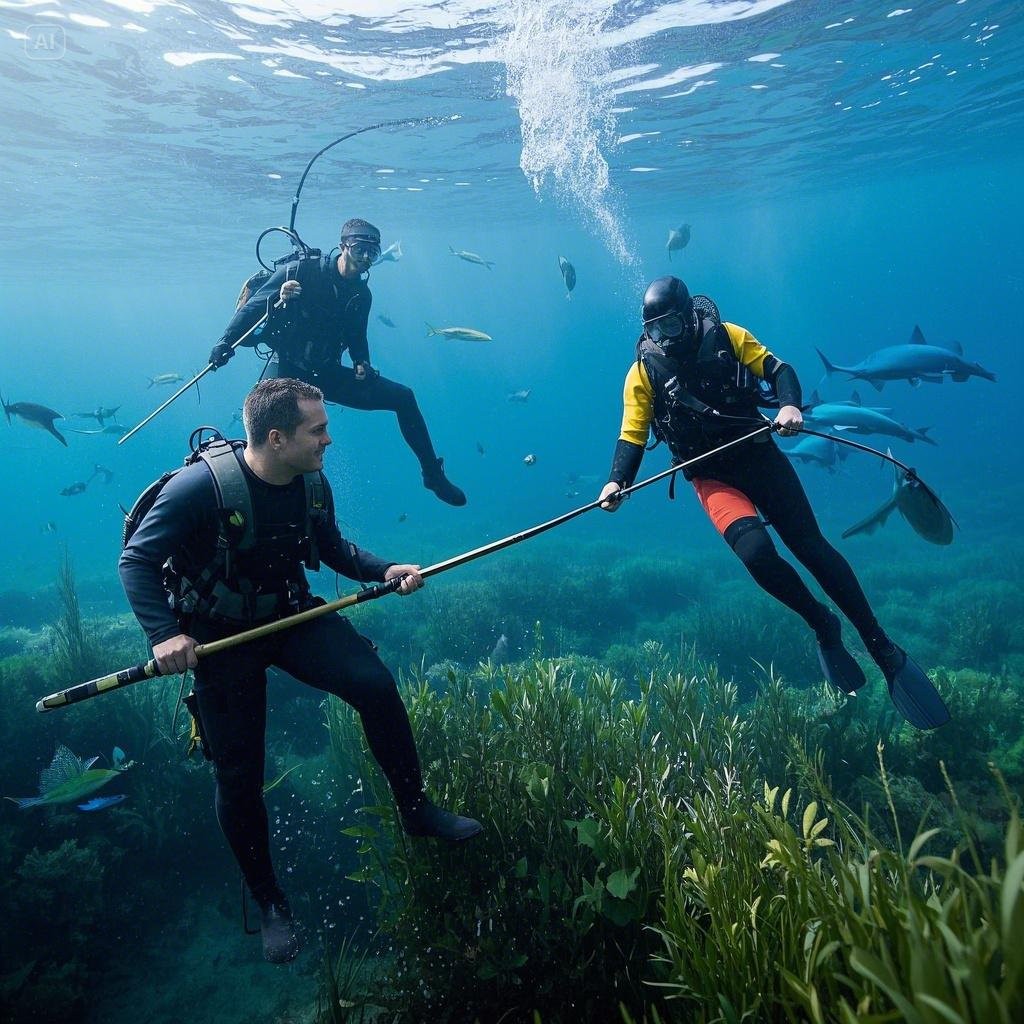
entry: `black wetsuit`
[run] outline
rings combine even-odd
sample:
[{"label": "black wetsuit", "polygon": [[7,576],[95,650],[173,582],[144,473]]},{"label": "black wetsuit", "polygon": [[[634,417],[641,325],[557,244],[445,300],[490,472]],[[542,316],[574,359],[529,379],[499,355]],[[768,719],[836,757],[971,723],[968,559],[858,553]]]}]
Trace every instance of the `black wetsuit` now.
[{"label": "black wetsuit", "polygon": [[[369,367],[367,327],[372,300],[371,292],[362,277],[344,277],[338,272],[336,257],[323,257],[280,268],[236,312],[217,345],[231,345],[270,310],[268,322],[259,335],[250,337],[243,345],[269,344],[277,354],[276,376],[299,378],[320,388],[328,402],[363,410],[389,410],[395,412],[402,435],[425,471],[432,472],[438,459],[412,389],[383,377]],[[281,309],[274,309],[283,282],[296,279],[302,286],[301,294]],[[352,368],[341,365],[341,356],[347,350],[354,365],[367,364],[367,378],[358,380]]]},{"label": "black wetsuit", "polygon": [[[358,634],[346,618],[329,613],[309,622],[201,659],[195,673],[195,688],[204,737],[216,770],[216,809],[218,820],[254,896],[259,900],[274,890],[267,817],[263,800],[267,667],[275,665],[306,684],[344,699],[358,711],[372,752],[386,774],[400,808],[415,808],[423,799],[420,769],[408,716],[392,676],[369,641]],[[170,557],[178,570],[193,578],[213,558],[218,536],[218,509],[211,472],[202,461],[179,472],[164,487],[120,556],[119,571],[129,601],[152,645],[184,632],[203,643],[240,631],[249,623],[217,621],[194,615],[180,620],[170,606],[163,582],[163,564]],[[303,537],[307,509],[303,477],[283,486],[270,485],[256,477],[239,457],[252,497],[257,543],[245,564],[245,574],[260,594],[280,594],[280,605],[270,620],[319,602],[310,595],[303,564],[309,548]],[[381,581],[390,564],[344,540],[337,527],[330,487],[325,481],[326,511],[313,522],[320,560],[334,570],[359,581]]]}]

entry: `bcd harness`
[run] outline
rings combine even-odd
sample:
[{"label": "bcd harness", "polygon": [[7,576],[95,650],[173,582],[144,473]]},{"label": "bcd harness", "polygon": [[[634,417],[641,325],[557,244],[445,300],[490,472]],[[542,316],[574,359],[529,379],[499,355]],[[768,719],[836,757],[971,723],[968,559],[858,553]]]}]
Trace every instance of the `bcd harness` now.
[{"label": "bcd harness", "polygon": [[[693,296],[700,318],[700,342],[693,358],[682,361],[671,358],[644,334],[638,339],[636,353],[650,383],[654,397],[652,428],[656,444],[664,440],[678,462],[707,447],[709,437],[720,443],[723,431],[745,431],[759,416],[758,407],[778,405],[771,382],[758,377],[736,357],[728,329],[721,322],[713,302],[704,296]],[[770,355],[765,366],[772,377],[781,363]]]},{"label": "bcd harness", "polygon": [[[312,371],[337,361],[348,346],[346,341],[327,341],[302,330],[303,322],[328,303],[337,307],[342,301],[333,267],[337,257],[333,251],[326,256],[305,257],[290,263],[285,268],[286,280],[297,280],[302,288],[302,299],[279,309],[273,304],[274,294],[268,297],[268,321],[257,334],[259,341],[294,365]],[[236,312],[271,278],[271,272],[261,269],[243,283],[236,301]],[[358,314],[360,304],[364,301],[362,290],[356,289],[345,304],[342,314],[343,318]]]},{"label": "bcd harness", "polygon": [[[304,595],[302,580],[286,581],[287,594],[279,592],[260,593],[244,573],[245,558],[257,547],[257,532],[251,491],[236,453],[245,443],[217,437],[199,445],[185,461],[185,467],[202,460],[210,471],[216,496],[218,531],[215,555],[203,568],[189,577],[169,560],[164,567],[164,584],[170,593],[175,610],[181,616],[207,618],[247,626],[261,619],[269,619],[282,610],[282,602],[295,606]],[[316,520],[326,511],[326,488],[321,472],[304,473],[305,515],[300,537],[296,531],[295,543],[304,549],[303,561],[310,570],[317,570],[320,564],[315,529]],[[180,469],[167,472],[146,489],[126,515],[123,540],[126,544],[162,489]]]}]

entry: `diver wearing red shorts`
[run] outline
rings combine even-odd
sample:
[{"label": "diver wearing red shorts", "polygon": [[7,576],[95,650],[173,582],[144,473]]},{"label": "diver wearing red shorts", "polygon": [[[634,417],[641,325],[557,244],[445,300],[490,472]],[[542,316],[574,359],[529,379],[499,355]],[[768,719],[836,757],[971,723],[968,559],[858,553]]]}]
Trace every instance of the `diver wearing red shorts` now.
[{"label": "diver wearing red shorts", "polygon": [[[637,356],[625,379],[623,420],[609,478],[600,495],[601,507],[613,512],[620,506],[615,494],[635,481],[650,433],[666,443],[677,465],[748,434],[765,420],[757,406],[777,404],[774,428],[786,436],[802,429],[801,389],[795,372],[742,327],[721,321],[716,305],[705,296],[692,296],[679,278],[665,277],[652,281],[645,294],[642,309],[644,330],[637,343]],[[797,474],[767,431],[683,469],[714,525],[761,588],[801,616],[817,637],[820,664],[827,680],[848,694],[865,684],[864,672],[842,644],[840,619],[814,596],[791,564],[780,555],[766,528],[768,524],[858,631],[870,655],[882,670],[898,708],[919,728],[932,728],[946,720],[944,706],[918,703],[915,690],[904,702],[900,675],[916,670],[930,689],[927,678],[881,628],[849,563],[823,536]]]}]

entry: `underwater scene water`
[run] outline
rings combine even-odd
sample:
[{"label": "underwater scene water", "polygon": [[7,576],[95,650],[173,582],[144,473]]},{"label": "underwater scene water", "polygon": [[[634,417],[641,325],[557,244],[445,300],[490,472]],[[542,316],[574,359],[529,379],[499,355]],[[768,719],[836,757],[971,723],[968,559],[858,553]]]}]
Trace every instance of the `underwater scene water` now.
[{"label": "underwater scene water", "polygon": [[[2,243],[3,544],[0,556],[0,846],[0,1004],[4,1021],[252,1022],[1011,1021],[1024,1019],[1024,835],[1024,625],[1019,351],[1024,335],[1024,8],[1004,0],[576,0],[236,0],[0,0]],[[408,836],[353,709],[273,669],[270,680],[264,792],[273,861],[304,946],[287,966],[263,961],[259,915],[214,816],[214,771],[189,745],[188,680],[155,678],[40,715],[41,697],[147,661],[152,654],[117,577],[124,509],[160,474],[181,465],[198,425],[242,438],[241,402],[265,370],[267,349],[242,348],[128,439],[123,436],[205,367],[257,262],[256,237],[292,218],[302,241],[328,254],[349,217],[379,226],[384,255],[370,271],[369,363],[413,391],[447,476],[468,498],[457,508],[431,494],[393,413],[327,405],[333,442],[324,459],[343,536],[390,561],[431,567],[593,503],[608,479],[649,281],[674,274],[797,371],[809,426],[887,452],[914,472],[828,439],[781,437],[825,535],[850,563],[881,626],[925,671],[951,718],[937,729],[915,729],[850,623],[842,637],[868,681],[853,697],[827,683],[812,629],[759,586],[719,535],[682,475],[639,490],[613,516],[593,507],[561,525],[431,576],[423,592],[345,610],[399,681],[431,799],[484,825],[464,844]],[[923,342],[960,360],[936,371],[914,362],[899,380],[843,371],[894,345],[910,360]],[[360,589],[324,567],[310,582],[328,601]],[[925,534],[939,498],[954,519],[951,537]],[[645,456],[639,481],[671,465],[662,444]],[[267,262],[290,251],[280,231],[259,248]]]}]

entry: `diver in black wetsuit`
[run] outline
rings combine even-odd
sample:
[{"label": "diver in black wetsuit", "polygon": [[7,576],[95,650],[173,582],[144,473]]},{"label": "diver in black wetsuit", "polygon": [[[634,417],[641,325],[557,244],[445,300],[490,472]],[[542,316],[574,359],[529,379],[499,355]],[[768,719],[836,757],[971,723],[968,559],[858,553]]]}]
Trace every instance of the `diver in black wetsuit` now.
[{"label": "diver in black wetsuit", "polygon": [[[243,344],[251,347],[263,342],[274,348],[278,359],[277,376],[302,379],[321,388],[327,401],[362,410],[389,410],[396,413],[402,436],[421,464],[424,485],[443,501],[454,506],[466,505],[465,493],[447,479],[412,389],[384,377],[370,365],[367,327],[372,298],[365,276],[380,253],[380,232],[365,220],[351,219],[342,226],[338,256],[304,260],[284,266],[271,276],[239,307],[208,359],[215,368],[225,365],[235,352],[230,346],[270,310],[269,320],[261,332]],[[353,367],[342,366],[341,356],[347,348]]]},{"label": "diver in black wetsuit", "polygon": [[[195,696],[204,744],[216,770],[217,818],[260,910],[265,958],[278,964],[292,960],[299,948],[287,900],[278,885],[271,862],[267,816],[263,798],[267,668],[274,664],[306,684],[343,699],[358,710],[371,751],[388,778],[406,833],[460,841],[480,832],[480,823],[436,807],[425,795],[411,727],[393,678],[369,641],[359,635],[346,618],[333,613],[197,660],[194,647],[324,602],[312,597],[303,566],[323,564],[355,580],[380,582],[400,578],[399,594],[409,594],[423,585],[418,565],[387,562],[345,540],[338,531],[330,488],[321,471],[324,451],[331,442],[321,391],[302,381],[279,378],[260,382],[244,402],[247,446],[221,452],[228,467],[215,470],[202,460],[179,471],[165,485],[127,543],[118,567],[130,603],[149,639],[162,675],[195,669]],[[219,504],[214,482],[225,471],[249,494],[251,525],[231,537],[229,530],[245,517]]]},{"label": "diver in black wetsuit", "polygon": [[[767,592],[800,615],[816,634],[821,667],[827,679],[848,694],[865,684],[864,672],[842,644],[840,619],[812,594],[794,568],[779,555],[759,512],[858,631],[868,651],[884,673],[896,706],[919,728],[934,728],[949,717],[924,674],[886,634],[879,624],[847,560],[823,537],[795,470],[767,432],[682,470],[715,526],[755,580]],[[703,296],[693,297],[679,278],[663,276],[650,284],[643,298],[643,332],[637,344],[637,357],[626,376],[622,425],[609,478],[598,499],[608,512],[619,509],[616,492],[633,484],[651,431],[667,444],[677,465],[748,433],[763,419],[759,414],[760,380],[771,383],[780,409],[773,422],[782,435],[797,433],[802,425],[800,384],[793,368],[778,359],[742,327],[721,321],[713,302]]]}]

